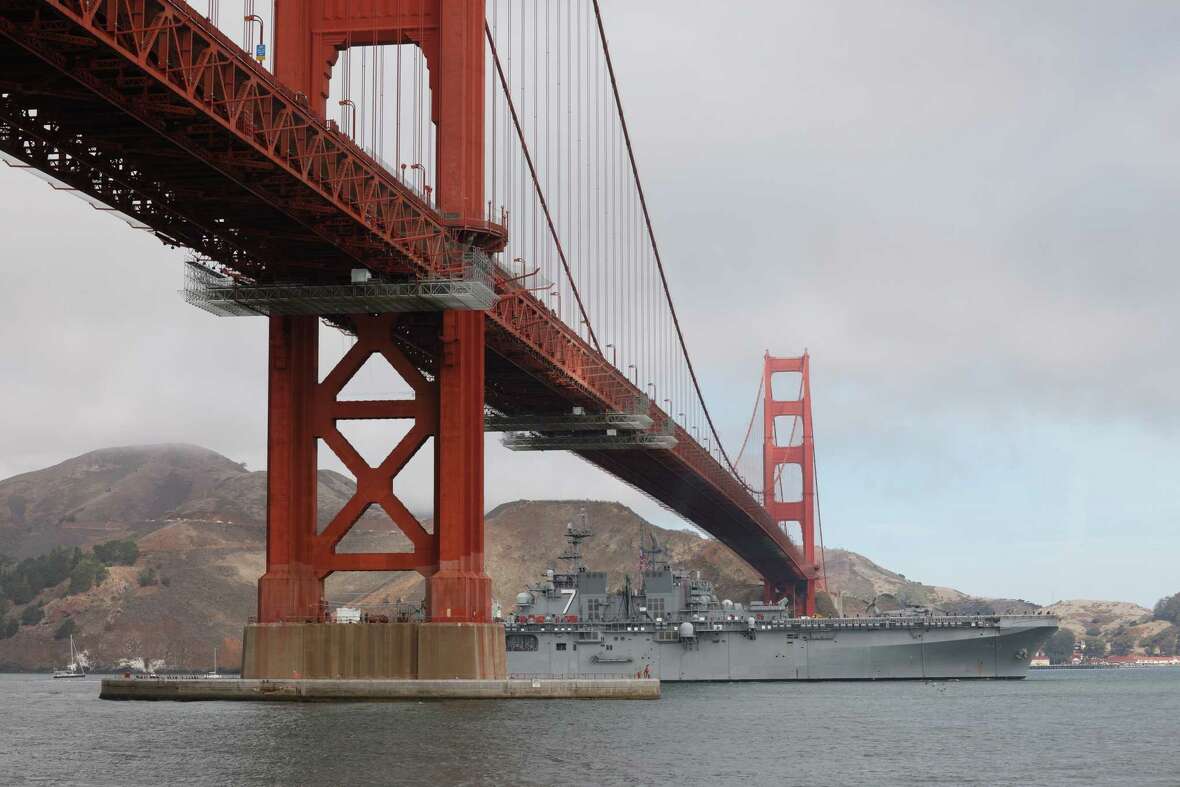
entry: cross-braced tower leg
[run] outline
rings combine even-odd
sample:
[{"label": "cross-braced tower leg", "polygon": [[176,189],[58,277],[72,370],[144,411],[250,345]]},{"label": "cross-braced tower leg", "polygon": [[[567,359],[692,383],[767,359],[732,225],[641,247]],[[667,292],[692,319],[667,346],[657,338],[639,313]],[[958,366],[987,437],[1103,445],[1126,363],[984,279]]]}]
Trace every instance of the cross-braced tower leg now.
[{"label": "cross-braced tower leg", "polygon": [[[395,346],[392,315],[347,317],[359,336],[357,344],[320,385],[316,375],[316,318],[272,317],[269,457],[273,475],[268,491],[268,564],[259,587],[259,621],[319,620],[325,576],[340,570],[415,570],[425,575],[427,622],[417,629],[414,675],[421,677],[502,677],[505,670],[503,629],[491,624],[490,580],[484,570],[483,505],[484,313],[447,310],[440,316],[440,353],[435,378],[427,380]],[[275,63],[277,77],[307,98],[311,110],[325,117],[330,68],[353,41],[377,45],[414,45],[424,53],[429,71],[431,117],[436,126],[437,209],[453,219],[483,219],[485,49],[483,0],[379,0],[347,6],[326,0],[276,0]],[[429,436],[435,437],[434,533],[429,535],[397,498],[395,476]],[[339,390],[373,352],[382,354],[415,390],[414,402],[338,402]],[[321,533],[316,532],[316,439],[323,439],[357,478],[356,495]],[[414,418],[414,427],[378,467],[369,467],[338,431],[335,421],[348,418]],[[370,506],[381,506],[414,546],[413,552],[393,554],[338,554],[336,545]]]},{"label": "cross-braced tower leg", "polygon": [[[795,358],[777,358],[766,355],[764,361],[763,391],[764,435],[763,462],[763,489],[765,507],[781,527],[798,523],[804,564],[810,571],[816,568],[814,451],[809,382],[809,357],[805,354]],[[776,586],[769,581],[764,584],[764,597],[767,602],[786,596],[792,599],[793,614],[814,615],[816,586],[820,578],[800,580],[789,587]],[[798,373],[800,377],[799,392],[793,399],[777,399],[773,389],[773,376],[777,373]],[[785,466],[796,466],[800,468],[801,487],[799,500],[783,500],[781,469]],[[776,434],[775,419],[784,416],[793,418],[799,438],[797,443],[783,434]]]}]

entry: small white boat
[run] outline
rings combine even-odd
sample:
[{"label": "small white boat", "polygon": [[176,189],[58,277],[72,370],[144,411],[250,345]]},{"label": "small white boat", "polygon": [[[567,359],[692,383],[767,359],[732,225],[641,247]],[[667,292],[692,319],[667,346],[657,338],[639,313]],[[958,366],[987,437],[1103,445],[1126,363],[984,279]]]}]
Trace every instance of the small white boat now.
[{"label": "small white boat", "polygon": [[223,676],[218,672],[217,661],[217,648],[215,647],[213,651],[213,667],[212,671],[205,673],[202,677],[206,679],[219,679]]},{"label": "small white boat", "polygon": [[70,662],[67,667],[54,670],[51,677],[55,679],[74,678],[83,678],[87,676],[84,668],[81,664],[76,652],[73,638],[71,634],[70,639]]}]

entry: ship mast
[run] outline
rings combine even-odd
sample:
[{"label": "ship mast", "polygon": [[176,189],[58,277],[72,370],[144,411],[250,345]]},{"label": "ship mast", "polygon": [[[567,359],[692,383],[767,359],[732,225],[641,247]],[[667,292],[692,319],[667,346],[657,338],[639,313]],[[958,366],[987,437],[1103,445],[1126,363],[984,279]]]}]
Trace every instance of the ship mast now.
[{"label": "ship mast", "polygon": [[587,524],[586,512],[582,510],[579,514],[579,527],[575,527],[573,523],[567,523],[566,536],[567,546],[564,552],[558,557],[569,565],[568,572],[572,574],[584,572],[585,568],[582,562],[581,544],[593,535]]}]

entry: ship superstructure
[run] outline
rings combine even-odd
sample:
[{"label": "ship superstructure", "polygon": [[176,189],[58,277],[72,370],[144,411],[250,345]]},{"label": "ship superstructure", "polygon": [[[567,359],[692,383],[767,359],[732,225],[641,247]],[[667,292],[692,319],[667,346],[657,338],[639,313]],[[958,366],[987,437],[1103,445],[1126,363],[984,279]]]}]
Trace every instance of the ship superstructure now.
[{"label": "ship superstructure", "polygon": [[588,570],[582,561],[581,544],[592,535],[584,519],[567,527],[562,570],[548,569],[542,581],[521,592],[505,625],[509,673],[532,674],[653,676],[665,681],[870,679],[1023,678],[1036,651],[1057,628],[1057,619],[1046,615],[949,616],[934,614],[895,614],[866,618],[793,617],[790,601],[744,604],[718,599],[713,585],[698,574],[675,571],[653,535],[641,548],[638,587],[627,576],[621,589],[610,591],[606,572]]}]

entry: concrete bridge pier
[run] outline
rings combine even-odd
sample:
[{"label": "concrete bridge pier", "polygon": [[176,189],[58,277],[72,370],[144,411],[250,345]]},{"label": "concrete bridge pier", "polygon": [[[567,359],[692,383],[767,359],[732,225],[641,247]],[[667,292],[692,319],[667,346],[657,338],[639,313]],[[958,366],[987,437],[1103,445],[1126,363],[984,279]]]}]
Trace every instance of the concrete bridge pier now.
[{"label": "concrete bridge pier", "polygon": [[247,625],[245,631],[242,671],[243,679],[299,680],[314,679],[350,680],[411,679],[504,679],[507,675],[503,625],[490,623],[370,623],[348,624],[318,623],[264,623]]}]

